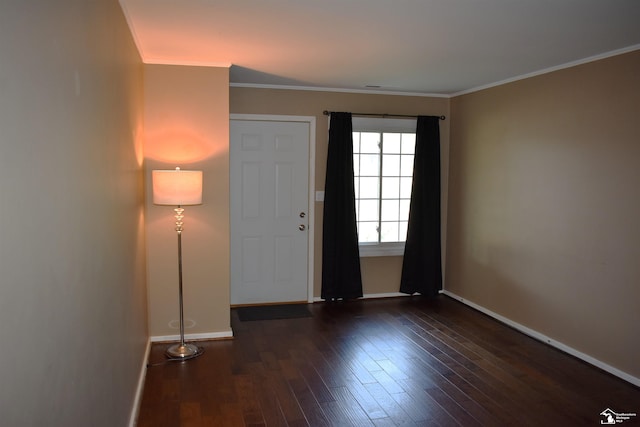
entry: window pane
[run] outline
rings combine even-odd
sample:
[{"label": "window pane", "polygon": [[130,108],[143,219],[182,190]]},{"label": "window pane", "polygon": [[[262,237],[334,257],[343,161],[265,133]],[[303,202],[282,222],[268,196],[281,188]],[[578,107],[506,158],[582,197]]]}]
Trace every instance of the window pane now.
[{"label": "window pane", "polygon": [[401,149],[402,154],[414,154],[415,150],[415,138],[416,140],[415,134],[408,134],[404,133],[406,134],[402,134],[402,151]]},{"label": "window pane", "polygon": [[375,132],[361,132],[360,139],[361,139],[360,144],[361,153],[380,153],[380,133]]},{"label": "window pane", "polygon": [[399,241],[399,224],[396,222],[386,222],[381,224],[381,237],[380,235],[381,242],[395,242]]},{"label": "window pane", "polygon": [[359,180],[359,198],[364,199],[379,199],[379,179],[376,177],[360,177]]},{"label": "window pane", "polygon": [[358,222],[358,238],[359,242],[373,242],[377,243],[378,239],[377,222]]},{"label": "window pane", "polygon": [[396,199],[400,197],[400,191],[399,187],[400,183],[400,178],[383,178],[382,185],[382,199]]},{"label": "window pane", "polygon": [[356,210],[359,239],[360,243],[401,242],[406,239],[407,223],[410,204],[415,147],[416,143],[415,133],[381,132],[361,132],[357,131],[353,133],[354,167],[354,184],[356,195]]},{"label": "window pane", "polygon": [[412,178],[408,177],[402,177],[404,178],[400,178],[400,198],[410,198],[411,196],[412,182]]},{"label": "window pane", "polygon": [[400,176],[400,155],[393,155],[383,154],[382,175],[383,177],[390,176]]},{"label": "window pane", "polygon": [[383,154],[399,154],[401,146],[401,134],[397,133],[383,133]]},{"label": "window pane", "polygon": [[395,221],[399,220],[399,200],[382,200],[381,203],[381,221]]},{"label": "window pane", "polygon": [[399,240],[402,241],[406,241],[407,232],[407,228],[408,222],[404,221],[403,221],[399,223]]},{"label": "window pane", "polygon": [[352,133],[353,143],[353,149],[354,153],[359,153],[360,151],[360,132],[354,132]]},{"label": "window pane", "polygon": [[412,176],[413,174],[414,160],[414,156],[412,155],[402,155],[401,158],[400,176]]},{"label": "window pane", "polygon": [[409,214],[410,204],[410,200],[400,200],[400,208],[399,219],[404,220],[408,220]]},{"label": "window pane", "polygon": [[378,206],[378,200],[359,200],[358,221],[378,221],[379,217]]},{"label": "window pane", "polygon": [[380,160],[379,155],[375,154],[361,154],[360,157],[360,176],[379,176],[379,164]]}]

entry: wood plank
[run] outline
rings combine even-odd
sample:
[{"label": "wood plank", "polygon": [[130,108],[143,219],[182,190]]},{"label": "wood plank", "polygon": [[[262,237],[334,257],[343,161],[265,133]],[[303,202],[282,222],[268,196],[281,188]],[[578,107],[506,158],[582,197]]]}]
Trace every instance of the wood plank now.
[{"label": "wood plank", "polygon": [[[640,389],[624,381],[520,333],[448,297],[441,296],[433,300],[412,297],[311,304],[311,318],[240,322],[232,309],[233,340],[199,342],[205,351],[201,357],[185,362],[163,362],[167,344],[153,344],[138,419],[138,427],[234,426],[432,426],[514,425],[521,426],[556,425],[600,425],[600,412],[607,408],[620,412],[640,412]],[[628,421],[624,425],[639,425],[639,418]]]}]

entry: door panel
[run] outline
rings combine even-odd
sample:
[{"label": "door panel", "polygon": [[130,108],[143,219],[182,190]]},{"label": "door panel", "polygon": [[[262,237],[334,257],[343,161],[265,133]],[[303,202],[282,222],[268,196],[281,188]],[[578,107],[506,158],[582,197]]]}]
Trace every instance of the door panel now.
[{"label": "door panel", "polygon": [[309,124],[304,122],[236,120],[231,120],[230,129],[231,234],[231,305],[302,301],[308,300],[308,211],[309,200],[308,187],[309,143]]}]

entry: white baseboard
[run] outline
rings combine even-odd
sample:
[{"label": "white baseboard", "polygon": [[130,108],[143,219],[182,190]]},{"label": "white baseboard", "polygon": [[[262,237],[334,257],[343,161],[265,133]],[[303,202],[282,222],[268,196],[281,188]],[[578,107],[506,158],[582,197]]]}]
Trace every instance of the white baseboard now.
[{"label": "white baseboard", "polygon": [[[227,331],[206,333],[185,334],[185,340],[209,340],[216,339],[233,338],[233,332],[231,329]],[[152,336],[150,339],[151,342],[172,342],[180,340],[180,335],[169,335],[167,336]]]},{"label": "white baseboard", "polygon": [[[364,294],[362,298],[363,299],[376,299],[380,298],[401,297],[406,297],[410,296],[410,295],[403,293],[397,292],[394,292],[390,293],[386,293],[368,294]],[[321,302],[326,301],[320,297],[314,297],[312,302]]]},{"label": "white baseboard", "polygon": [[148,340],[146,346],[138,379],[138,382],[130,415],[129,423],[129,427],[135,427],[137,423],[142,396],[146,377],[147,363],[149,357],[151,346],[151,342],[152,341]]},{"label": "white baseboard", "polygon": [[442,293],[465,304],[531,337],[547,344],[603,370],[628,382],[640,387],[640,379],[605,363],[560,342],[556,341],[549,337],[536,331],[489,310],[479,305],[465,299],[451,292],[444,290]]},{"label": "white baseboard", "polygon": [[387,293],[367,294],[363,295],[363,299],[376,299],[381,298],[400,297],[408,297],[412,295],[398,292],[393,292],[391,293]]}]

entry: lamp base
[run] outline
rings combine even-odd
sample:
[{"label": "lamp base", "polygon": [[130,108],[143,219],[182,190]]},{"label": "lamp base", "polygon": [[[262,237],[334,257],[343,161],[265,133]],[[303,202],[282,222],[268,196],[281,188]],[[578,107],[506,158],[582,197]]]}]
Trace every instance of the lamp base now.
[{"label": "lamp base", "polygon": [[186,343],[184,344],[177,344],[170,347],[166,350],[165,354],[167,358],[175,360],[186,360],[194,358],[199,356],[203,353],[203,349],[192,344]]}]

